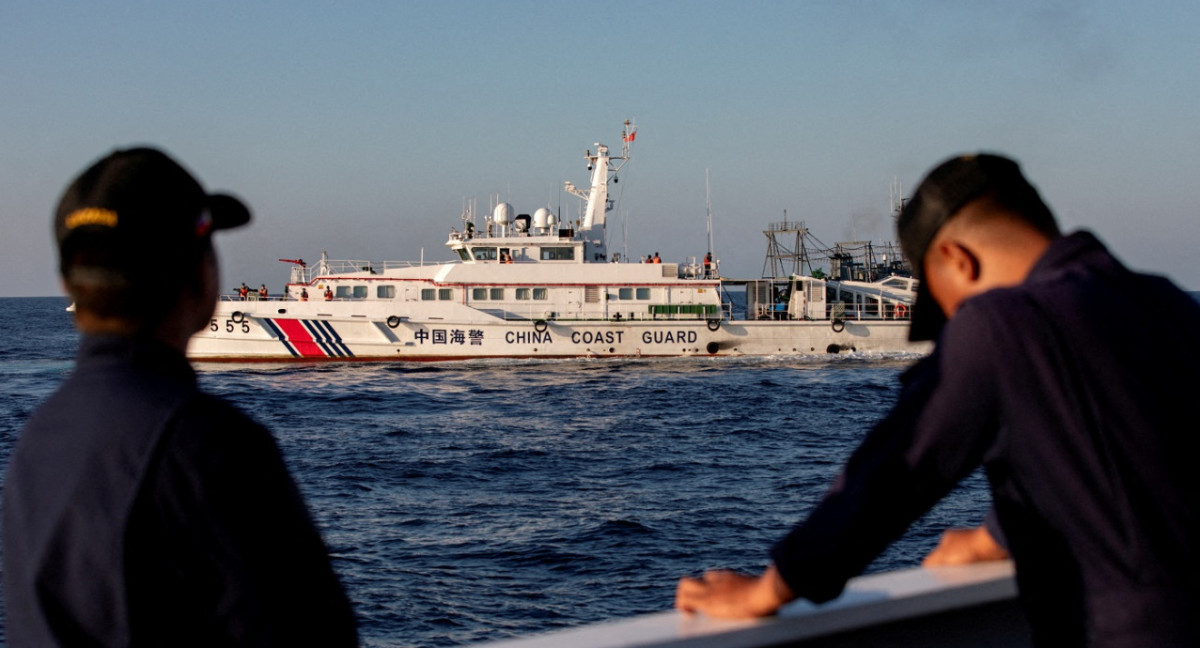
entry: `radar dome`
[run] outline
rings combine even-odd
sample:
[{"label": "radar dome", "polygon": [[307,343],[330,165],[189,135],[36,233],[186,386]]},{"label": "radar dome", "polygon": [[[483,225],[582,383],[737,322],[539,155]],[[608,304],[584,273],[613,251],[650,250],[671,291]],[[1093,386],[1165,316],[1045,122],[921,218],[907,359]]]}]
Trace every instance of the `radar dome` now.
[{"label": "radar dome", "polygon": [[544,207],[536,210],[533,215],[533,225],[535,228],[544,229],[550,227],[552,215],[549,209]]},{"label": "radar dome", "polygon": [[500,225],[509,225],[513,220],[514,214],[514,210],[510,203],[504,202],[495,206],[493,213],[493,222],[494,222]]}]

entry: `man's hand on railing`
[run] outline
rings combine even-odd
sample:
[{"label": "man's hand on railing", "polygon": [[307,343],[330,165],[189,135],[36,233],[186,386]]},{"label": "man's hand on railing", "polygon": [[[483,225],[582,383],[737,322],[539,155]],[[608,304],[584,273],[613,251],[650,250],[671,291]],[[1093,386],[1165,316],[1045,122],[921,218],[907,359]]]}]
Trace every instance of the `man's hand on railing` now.
[{"label": "man's hand on railing", "polygon": [[998,543],[985,526],[983,525],[970,529],[947,529],[942,535],[938,545],[922,561],[923,567],[964,565],[972,563],[1007,559],[1009,555],[1005,548]]},{"label": "man's hand on railing", "polygon": [[748,575],[726,570],[708,571],[699,578],[682,578],[677,588],[675,608],[684,612],[701,612],[709,616],[719,618],[754,618],[774,614],[781,606],[795,597],[772,564],[761,576]]}]

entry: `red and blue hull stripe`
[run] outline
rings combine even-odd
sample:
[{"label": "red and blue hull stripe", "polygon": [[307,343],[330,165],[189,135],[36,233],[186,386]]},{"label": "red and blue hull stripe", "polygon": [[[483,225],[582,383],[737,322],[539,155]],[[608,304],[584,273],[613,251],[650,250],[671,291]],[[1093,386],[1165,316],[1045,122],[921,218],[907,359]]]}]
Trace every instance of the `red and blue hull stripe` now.
[{"label": "red and blue hull stripe", "polygon": [[273,318],[263,318],[262,321],[267,327],[294,357],[303,358],[343,357],[350,358],[354,356],[330,323],[325,320],[308,320]]}]

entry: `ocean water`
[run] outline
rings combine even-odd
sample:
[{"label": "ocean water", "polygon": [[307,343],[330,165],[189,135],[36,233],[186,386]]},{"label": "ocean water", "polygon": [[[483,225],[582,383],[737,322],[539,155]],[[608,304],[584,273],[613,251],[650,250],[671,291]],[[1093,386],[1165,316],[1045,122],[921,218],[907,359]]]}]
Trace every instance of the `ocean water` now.
[{"label": "ocean water", "polygon": [[[358,616],[362,643],[367,646],[458,646],[669,609],[679,576],[714,567],[761,571],[771,545],[812,508],[867,428],[886,413],[898,393],[898,377],[914,357],[849,355],[804,358],[518,361],[411,364],[344,364],[212,365],[199,367],[201,385],[236,404],[272,429],[322,531]],[[9,344],[0,349],[0,380],[6,396],[0,404],[0,466],[5,465],[23,421],[71,370],[76,338],[63,298],[0,299],[0,329],[9,333]],[[989,505],[985,482],[977,473],[868,568],[877,571],[916,565],[945,527],[975,525]]]}]

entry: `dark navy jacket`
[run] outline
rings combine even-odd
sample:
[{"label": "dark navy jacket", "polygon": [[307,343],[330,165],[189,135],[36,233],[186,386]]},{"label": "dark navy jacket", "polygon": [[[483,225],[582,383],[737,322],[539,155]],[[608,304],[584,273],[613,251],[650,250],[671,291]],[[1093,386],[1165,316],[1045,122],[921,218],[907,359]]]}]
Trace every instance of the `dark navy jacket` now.
[{"label": "dark navy jacket", "polygon": [[1200,398],[1200,305],[1165,279],[1128,272],[1089,232],[1058,238],[1020,286],[990,291],[966,301],[944,329],[933,353],[906,373],[901,398],[889,416],[869,433],[821,504],[773,550],[773,559],[786,581],[797,595],[821,602],[835,596],[854,575],[979,464],[985,467],[998,517],[1016,564],[1019,590],[1039,645],[1108,647],[1200,645],[1200,445],[1194,398]]},{"label": "dark navy jacket", "polygon": [[75,372],[27,423],[8,467],[4,495],[3,570],[8,638],[12,646],[232,646],[357,645],[353,613],[331,567],[325,547],[269,433],[223,401],[198,392],[193,371],[180,353],[153,342],[114,337],[83,337]]}]

